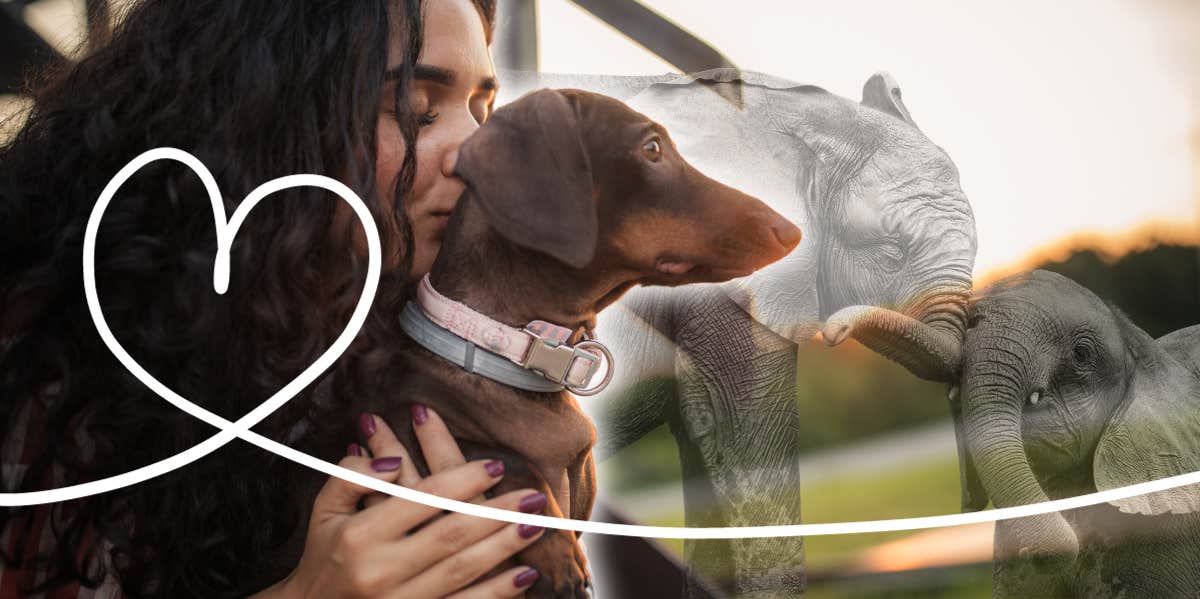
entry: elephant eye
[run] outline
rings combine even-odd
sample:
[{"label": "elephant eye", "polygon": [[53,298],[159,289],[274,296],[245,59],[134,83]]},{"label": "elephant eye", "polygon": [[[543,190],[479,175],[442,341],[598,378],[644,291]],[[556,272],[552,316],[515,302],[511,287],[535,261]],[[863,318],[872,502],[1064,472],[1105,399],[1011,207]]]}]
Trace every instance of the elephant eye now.
[{"label": "elephant eye", "polygon": [[983,315],[976,312],[969,312],[968,317],[968,328],[974,328],[980,324],[984,319]]},{"label": "elephant eye", "polygon": [[905,256],[904,250],[896,239],[886,238],[876,243],[876,246],[881,266],[890,271],[893,271],[900,268],[903,263]]},{"label": "elephant eye", "polygon": [[1080,366],[1091,366],[1095,360],[1095,348],[1093,342],[1089,339],[1085,337],[1076,341],[1072,350],[1072,357],[1076,364]]}]

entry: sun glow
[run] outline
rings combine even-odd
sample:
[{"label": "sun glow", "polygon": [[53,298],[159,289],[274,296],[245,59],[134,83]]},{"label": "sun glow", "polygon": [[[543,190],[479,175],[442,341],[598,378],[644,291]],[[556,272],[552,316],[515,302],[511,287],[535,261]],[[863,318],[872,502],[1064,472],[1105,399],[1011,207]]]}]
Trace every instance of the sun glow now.
[{"label": "sun glow", "polygon": [[[1074,251],[1091,250],[1107,262],[1111,262],[1130,252],[1147,250],[1161,244],[1200,246],[1200,225],[1174,221],[1153,221],[1143,223],[1128,230],[1114,233],[1094,230],[1075,231],[1056,241],[1031,249],[1021,258],[977,274],[975,281],[975,288],[981,288],[1012,273],[1033,268],[1042,263],[1053,261],[1057,262],[1066,260]],[[1200,262],[1200,250],[1196,258]]]}]

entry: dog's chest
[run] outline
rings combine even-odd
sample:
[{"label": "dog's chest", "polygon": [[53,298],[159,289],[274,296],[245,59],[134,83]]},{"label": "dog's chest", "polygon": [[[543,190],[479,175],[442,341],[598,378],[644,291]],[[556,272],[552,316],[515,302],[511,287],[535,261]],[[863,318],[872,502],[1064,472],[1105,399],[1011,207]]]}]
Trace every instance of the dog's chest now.
[{"label": "dog's chest", "polygon": [[596,440],[595,426],[579,407],[574,397],[567,392],[551,393],[534,393],[515,389],[464,371],[444,361],[430,356],[434,360],[426,362],[427,374],[439,378],[447,388],[447,393],[435,402],[447,406],[439,410],[456,437],[484,445],[502,447],[520,455],[536,466],[549,483],[557,485],[562,472],[576,467],[590,452]]},{"label": "dog's chest", "polygon": [[560,392],[555,400],[545,407],[545,417],[540,419],[540,424],[534,424],[525,435],[515,435],[508,441],[521,445],[518,451],[534,460],[538,465],[544,464],[555,472],[574,466],[590,452],[596,441],[596,433],[594,425],[580,409],[574,397],[566,392]]}]

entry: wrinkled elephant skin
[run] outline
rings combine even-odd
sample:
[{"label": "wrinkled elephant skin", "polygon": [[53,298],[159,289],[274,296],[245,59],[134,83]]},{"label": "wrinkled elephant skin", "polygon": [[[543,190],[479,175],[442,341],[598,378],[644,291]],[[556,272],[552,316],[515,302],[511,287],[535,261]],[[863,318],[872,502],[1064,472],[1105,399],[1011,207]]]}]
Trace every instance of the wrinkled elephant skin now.
[{"label": "wrinkled elephant skin", "polygon": [[[678,441],[684,477],[686,523],[690,526],[741,526],[800,523],[795,360],[798,343],[809,342],[824,324],[827,343],[854,338],[927,379],[950,381],[955,375],[976,246],[973,216],[951,160],[916,127],[891,78],[883,73],[869,78],[860,103],[808,86],[756,73],[718,70],[692,76],[616,77],[501,73],[504,93],[513,96],[536,87],[575,87],[614,95],[667,128],[683,156],[707,175],[759,198],[799,226],[805,238],[789,256],[751,276],[724,285],[634,289],[601,319],[598,333],[618,355],[617,377],[610,389],[589,404],[600,431],[599,455],[611,454],[666,422]],[[738,597],[797,596],[804,588],[802,540],[795,538],[687,542],[685,550],[692,568],[733,582]],[[731,105],[714,87],[739,85],[743,106]]]},{"label": "wrinkled elephant skin", "polygon": [[[1177,331],[1156,341],[1085,288],[1056,273],[1033,271],[1001,280],[972,301],[963,353],[961,392],[966,448],[977,471],[963,474],[973,490],[968,508],[1010,507],[1111,489],[1200,470],[1200,363],[1194,360],[1200,348],[1200,325]],[[1200,489],[1190,486],[1065,512],[997,523],[995,587],[997,597],[1159,598],[1200,596]]]}]

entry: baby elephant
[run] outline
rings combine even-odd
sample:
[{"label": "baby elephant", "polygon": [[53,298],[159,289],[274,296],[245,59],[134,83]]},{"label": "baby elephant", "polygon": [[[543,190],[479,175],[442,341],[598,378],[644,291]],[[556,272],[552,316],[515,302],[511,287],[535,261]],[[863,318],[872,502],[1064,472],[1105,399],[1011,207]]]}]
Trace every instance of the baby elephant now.
[{"label": "baby elephant", "polygon": [[[965,509],[1022,505],[1120,487],[1200,470],[1200,325],[1180,330],[1155,340],[1086,289],[1059,274],[1035,270],[999,281],[971,303],[963,352],[960,425]],[[1200,487],[1189,486],[1061,513],[999,522],[996,531],[995,597],[1114,597],[1135,598],[1200,597]]]}]

